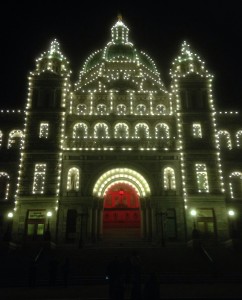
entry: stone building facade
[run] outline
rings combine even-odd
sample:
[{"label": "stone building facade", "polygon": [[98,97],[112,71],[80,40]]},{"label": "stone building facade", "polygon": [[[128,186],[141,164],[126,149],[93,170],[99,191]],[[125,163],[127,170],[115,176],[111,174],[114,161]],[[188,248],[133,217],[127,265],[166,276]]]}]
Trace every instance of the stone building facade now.
[{"label": "stone building facade", "polygon": [[12,239],[17,242],[41,240],[49,230],[52,240],[58,243],[96,242],[102,240],[144,240],[155,244],[165,240],[183,242],[189,240],[194,227],[199,229],[203,238],[221,241],[228,239],[233,228],[242,233],[242,125],[240,112],[219,112],[213,96],[213,77],[199,57],[184,41],[179,54],[172,64],[170,72],[171,84],[166,89],[154,62],[146,53],[135,48],[129,39],[129,30],[120,17],[112,28],[110,41],[101,49],[92,53],[85,61],[77,83],[71,82],[69,63],[61,51],[57,40],[52,41],[49,50],[43,53],[36,62],[36,68],[28,76],[28,97],[24,111],[2,111],[0,123],[1,128],[1,160],[0,164],[1,198],[1,235],[5,234],[11,223]]}]

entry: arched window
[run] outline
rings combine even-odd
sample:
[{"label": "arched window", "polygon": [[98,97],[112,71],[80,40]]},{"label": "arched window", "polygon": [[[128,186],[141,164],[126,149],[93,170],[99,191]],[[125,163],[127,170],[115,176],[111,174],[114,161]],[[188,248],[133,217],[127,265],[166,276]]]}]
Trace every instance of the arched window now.
[{"label": "arched window", "polygon": [[3,138],[3,134],[1,130],[0,131],[0,147],[2,147]]},{"label": "arched window", "polygon": [[43,194],[44,192],[45,185],[46,173],[46,164],[44,163],[38,163],[36,164],[35,165],[34,174],[33,187],[33,191],[32,189],[33,194]]},{"label": "arched window", "polygon": [[39,138],[47,139],[48,138],[49,130],[49,123],[47,122],[42,122],[40,123],[39,132]]},{"label": "arched window", "polygon": [[103,115],[107,113],[107,106],[104,104],[98,104],[97,107],[97,113]]},{"label": "arched window", "polygon": [[74,168],[69,169],[67,179],[67,190],[78,191],[79,189],[79,178],[80,178],[79,174],[79,170],[77,168],[73,167]]},{"label": "arched window", "polygon": [[73,130],[73,138],[79,139],[80,138],[87,138],[88,136],[88,128],[87,124],[83,123],[78,123],[74,125]]},{"label": "arched window", "polygon": [[236,132],[236,144],[237,148],[242,148],[242,130],[240,130]]},{"label": "arched window", "polygon": [[10,178],[8,174],[5,172],[0,172],[0,200],[7,200],[9,195]]},{"label": "arched window", "polygon": [[96,125],[95,123],[94,130],[94,138],[101,138],[101,139],[105,138],[109,138],[108,127],[108,125],[104,123],[97,123]]},{"label": "arched window", "polygon": [[137,139],[144,138],[148,138],[150,137],[149,130],[149,126],[145,123],[139,123],[135,125],[135,138],[139,138]]},{"label": "arched window", "polygon": [[129,128],[127,124],[123,123],[119,123],[115,125],[114,132],[114,137],[117,138],[121,139],[125,138],[129,138]]},{"label": "arched window", "polygon": [[232,145],[231,138],[229,132],[224,130],[221,130],[217,132],[218,144],[219,149],[223,149],[222,148],[226,149],[226,148],[231,150],[232,149]]},{"label": "arched window", "polygon": [[201,193],[207,192],[207,193],[209,192],[208,177],[207,172],[207,168],[205,164],[197,163],[196,165],[195,163],[196,174],[197,184],[198,192],[203,192]]},{"label": "arched window", "polygon": [[155,130],[155,138],[160,139],[169,139],[170,137],[169,126],[167,124],[163,123],[160,123],[156,125]]},{"label": "arched window", "polygon": [[87,106],[84,104],[81,104],[77,105],[77,114],[79,115],[83,115],[87,114]]},{"label": "arched window", "polygon": [[138,106],[137,104],[136,110],[136,114],[140,115],[144,115],[146,113],[146,109],[147,110],[145,105],[143,104],[139,104]]},{"label": "arched window", "polygon": [[156,107],[155,111],[157,115],[161,115],[166,113],[166,106],[162,104],[158,104]]},{"label": "arched window", "polygon": [[229,177],[230,179],[229,185],[230,189],[230,192],[231,198],[242,198],[242,172],[234,171],[236,172],[232,172]]},{"label": "arched window", "polygon": [[192,129],[193,137],[196,138],[202,138],[202,128],[200,123],[193,123],[192,125]]},{"label": "arched window", "polygon": [[126,115],[127,111],[126,105],[122,104],[118,104],[120,105],[117,105],[117,114],[120,115]]},{"label": "arched window", "polygon": [[8,144],[8,148],[20,148],[22,147],[23,139],[23,134],[21,130],[12,130],[9,134]]},{"label": "arched window", "polygon": [[164,177],[164,189],[167,190],[176,190],[176,182],[174,169],[170,167],[166,167],[164,170],[163,179]]}]

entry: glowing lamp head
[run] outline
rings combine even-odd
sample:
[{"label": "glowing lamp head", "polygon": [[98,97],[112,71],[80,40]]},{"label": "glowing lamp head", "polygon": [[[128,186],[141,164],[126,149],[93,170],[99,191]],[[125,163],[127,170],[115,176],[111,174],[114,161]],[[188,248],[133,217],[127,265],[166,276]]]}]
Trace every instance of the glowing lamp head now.
[{"label": "glowing lamp head", "polygon": [[13,218],[13,213],[11,212],[10,211],[7,215],[8,218]]},{"label": "glowing lamp head", "polygon": [[197,211],[194,209],[193,208],[190,212],[191,216],[195,217],[197,215]]},{"label": "glowing lamp head", "polygon": [[52,216],[52,212],[50,211],[47,212],[47,217],[51,217]]},{"label": "glowing lamp head", "polygon": [[235,214],[234,210],[229,210],[228,213],[229,216],[233,217]]}]

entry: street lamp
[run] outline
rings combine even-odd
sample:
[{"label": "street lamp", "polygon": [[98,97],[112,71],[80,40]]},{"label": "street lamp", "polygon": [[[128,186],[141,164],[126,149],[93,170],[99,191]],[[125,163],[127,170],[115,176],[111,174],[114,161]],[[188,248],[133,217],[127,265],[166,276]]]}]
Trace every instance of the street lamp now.
[{"label": "street lamp", "polygon": [[193,223],[192,238],[195,239],[199,239],[200,237],[200,233],[199,231],[196,227],[196,221],[197,211],[194,209],[193,208],[190,212],[191,215],[193,219]]},{"label": "street lamp", "polygon": [[11,241],[12,233],[12,224],[13,216],[14,216],[13,212],[8,212],[7,217],[7,228],[3,238],[3,240],[8,242]]},{"label": "street lamp", "polygon": [[193,229],[196,229],[196,221],[197,211],[194,209],[193,208],[190,212],[190,213],[193,218]]},{"label": "street lamp", "polygon": [[228,214],[230,221],[229,220],[230,224],[230,230],[231,238],[236,238],[238,237],[238,233],[236,229],[235,222],[236,213],[235,212],[233,209],[229,209],[231,210],[228,210]]},{"label": "street lamp", "polygon": [[51,240],[50,225],[50,218],[52,217],[52,213],[53,212],[49,211],[46,213],[47,219],[47,226],[46,230],[44,234],[44,240],[49,241]]}]

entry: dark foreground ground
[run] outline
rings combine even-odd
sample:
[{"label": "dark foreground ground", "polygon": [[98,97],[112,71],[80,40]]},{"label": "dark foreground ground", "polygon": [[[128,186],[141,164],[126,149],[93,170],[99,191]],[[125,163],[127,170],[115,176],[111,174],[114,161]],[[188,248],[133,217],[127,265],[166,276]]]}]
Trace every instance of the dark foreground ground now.
[{"label": "dark foreground ground", "polygon": [[[44,245],[34,248],[22,248],[17,250],[5,251],[1,247],[0,266],[0,300],[29,299],[29,300],[72,299],[78,300],[85,299],[108,299],[108,280],[105,279],[107,266],[114,256],[118,256],[123,262],[136,249],[141,261],[142,288],[151,272],[157,275],[160,288],[160,299],[242,299],[242,251],[215,245],[205,245],[206,254],[202,251],[197,251],[186,245],[168,244],[164,247],[151,247],[143,244],[139,245],[122,245],[114,246],[96,245],[95,247],[86,245],[84,248],[60,246],[52,250]],[[56,280],[54,284],[50,282],[50,263],[54,257],[57,262]],[[29,286],[31,275],[30,268],[32,261],[37,257],[35,286]],[[69,261],[68,280],[66,287],[63,277],[63,264],[67,257]],[[126,286],[124,299],[130,299],[130,286]]]}]

